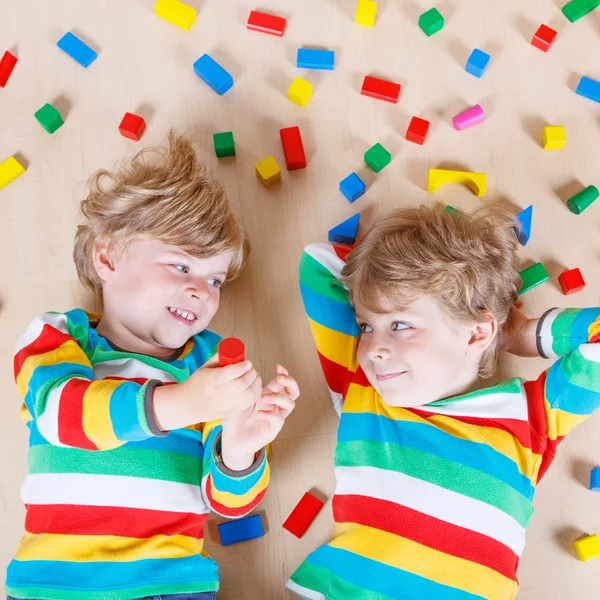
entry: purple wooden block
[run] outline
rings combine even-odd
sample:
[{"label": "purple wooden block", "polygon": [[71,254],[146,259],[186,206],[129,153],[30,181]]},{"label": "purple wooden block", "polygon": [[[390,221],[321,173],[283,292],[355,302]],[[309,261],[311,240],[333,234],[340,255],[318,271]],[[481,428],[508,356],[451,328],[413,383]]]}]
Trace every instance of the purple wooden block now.
[{"label": "purple wooden block", "polygon": [[454,126],[456,130],[460,131],[485,121],[485,115],[483,110],[480,105],[476,105],[455,116],[452,120]]}]

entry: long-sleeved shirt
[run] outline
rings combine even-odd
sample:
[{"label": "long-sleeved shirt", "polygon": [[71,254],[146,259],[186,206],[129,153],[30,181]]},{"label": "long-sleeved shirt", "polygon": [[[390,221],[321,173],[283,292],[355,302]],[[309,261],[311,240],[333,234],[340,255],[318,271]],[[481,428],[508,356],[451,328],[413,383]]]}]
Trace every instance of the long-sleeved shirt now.
[{"label": "long-sleeved shirt", "polygon": [[536,486],[553,460],[558,444],[573,427],[587,418],[600,404],[600,308],[551,310],[539,322],[537,341],[541,356],[557,359],[535,382],[514,378],[497,385],[414,408],[388,407],[369,383],[357,360],[359,330],[340,275],[348,249],[317,243],[306,248],[300,263],[300,289],[330,393],[341,414],[335,458],[336,487],[332,504],[335,527],[334,539],[310,554],[292,576],[287,586],[308,600],[331,600],[510,600],[518,591],[517,566],[524,547],[526,530],[533,512],[532,501]]},{"label": "long-sleeved shirt", "polygon": [[14,363],[15,380],[23,402],[21,414],[29,429],[28,472],[21,491],[26,510],[25,533],[7,570],[6,592],[13,597],[58,600],[121,600],[157,595],[218,590],[218,567],[203,548],[203,528],[210,510],[232,519],[249,513],[265,495],[270,473],[263,448],[251,469],[237,474],[228,470],[220,460],[221,422],[212,422],[165,433],[156,425],[151,396],[156,385],[181,383],[213,355],[220,338],[207,330],[189,340],[183,348],[163,360],[118,349],[94,330],[100,316],[75,310],[65,313],[47,313],[33,321],[18,342]]}]

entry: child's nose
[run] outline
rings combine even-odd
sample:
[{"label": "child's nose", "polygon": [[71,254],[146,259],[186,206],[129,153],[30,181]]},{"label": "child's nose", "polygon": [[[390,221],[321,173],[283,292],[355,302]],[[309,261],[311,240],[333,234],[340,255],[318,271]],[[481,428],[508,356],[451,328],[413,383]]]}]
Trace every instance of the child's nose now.
[{"label": "child's nose", "polygon": [[208,296],[208,284],[204,281],[199,280],[193,283],[188,289],[188,293],[194,298],[201,300],[205,300]]},{"label": "child's nose", "polygon": [[387,360],[390,356],[390,352],[388,346],[381,340],[373,339],[370,344],[367,352],[368,358],[372,361],[378,361]]}]

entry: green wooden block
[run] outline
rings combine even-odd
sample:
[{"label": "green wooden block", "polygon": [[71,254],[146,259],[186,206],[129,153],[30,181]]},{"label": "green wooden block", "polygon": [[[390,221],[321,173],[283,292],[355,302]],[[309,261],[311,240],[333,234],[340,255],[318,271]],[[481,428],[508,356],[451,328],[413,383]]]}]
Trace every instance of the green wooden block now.
[{"label": "green wooden block", "polygon": [[548,280],[549,280],[549,275],[544,266],[539,262],[520,272],[519,274],[523,282],[523,284],[518,294],[521,295]]},{"label": "green wooden block", "polygon": [[235,148],[233,134],[232,132],[222,132],[213,134],[215,152],[218,158],[222,157],[235,156]]},{"label": "green wooden block", "polygon": [[371,169],[377,173],[390,163],[391,159],[391,155],[381,144],[377,143],[364,153],[364,158],[365,162]]},{"label": "green wooden block", "polygon": [[573,0],[562,7],[562,12],[570,22],[575,22],[593,10],[600,6],[600,0]]},{"label": "green wooden block", "polygon": [[35,113],[35,117],[42,126],[48,133],[52,134],[62,126],[64,122],[60,114],[51,104],[47,103]]},{"label": "green wooden block", "polygon": [[419,16],[419,26],[428,37],[429,37],[442,29],[444,25],[444,18],[437,8],[433,8]]},{"label": "green wooden block", "polygon": [[598,188],[592,185],[587,187],[583,190],[576,194],[567,201],[567,205],[570,211],[576,214],[580,214],[590,206],[600,195]]}]

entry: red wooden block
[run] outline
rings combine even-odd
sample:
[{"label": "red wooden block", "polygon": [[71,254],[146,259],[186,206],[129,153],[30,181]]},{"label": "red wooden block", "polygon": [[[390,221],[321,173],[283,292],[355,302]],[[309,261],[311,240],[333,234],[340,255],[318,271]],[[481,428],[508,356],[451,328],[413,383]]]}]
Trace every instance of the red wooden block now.
[{"label": "red wooden block", "polygon": [[397,103],[401,88],[402,85],[368,76],[365,77],[361,91],[361,94],[367,96],[383,100],[394,103]]},{"label": "red wooden block", "polygon": [[324,504],[307,491],[287,519],[283,525],[284,528],[300,539],[315,518]]},{"label": "red wooden block", "polygon": [[4,88],[16,64],[18,59],[8,51],[5,52],[0,62],[0,87]]},{"label": "red wooden block", "polygon": [[284,33],[286,25],[286,19],[284,18],[252,10],[247,23],[247,28],[253,30],[270,34],[281,37]]},{"label": "red wooden block", "polygon": [[563,293],[567,295],[581,291],[586,285],[579,268],[575,268],[564,272],[557,278],[561,286]]},{"label": "red wooden block", "polygon": [[430,122],[426,120],[422,119],[418,117],[413,117],[410,123],[406,133],[406,139],[419,145],[423,145],[430,126]]},{"label": "red wooden block", "polygon": [[227,365],[236,364],[245,360],[245,347],[242,341],[236,338],[226,338],[221,341],[218,347],[219,368]]},{"label": "red wooden block", "polygon": [[139,141],[146,127],[146,124],[143,118],[132,113],[127,112],[119,126],[120,133],[125,137],[137,141]]},{"label": "red wooden block", "polygon": [[281,141],[285,157],[287,167],[288,171],[306,168],[306,159],[299,127],[289,127],[280,130]]},{"label": "red wooden block", "polygon": [[542,24],[537,31],[532,40],[532,45],[545,52],[547,52],[554,42],[558,32],[543,24]]}]

